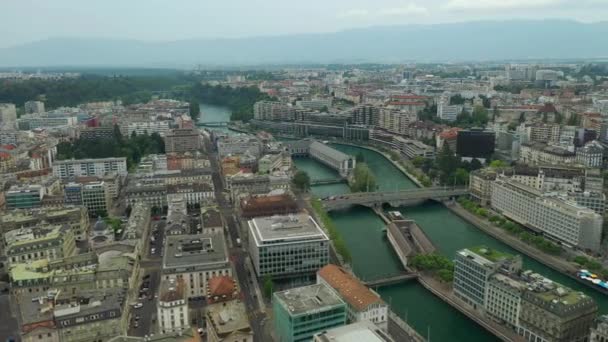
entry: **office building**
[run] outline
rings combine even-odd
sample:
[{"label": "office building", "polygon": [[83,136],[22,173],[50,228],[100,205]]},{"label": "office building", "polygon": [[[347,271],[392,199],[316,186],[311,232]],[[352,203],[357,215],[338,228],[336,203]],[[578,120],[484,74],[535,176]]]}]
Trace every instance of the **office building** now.
[{"label": "office building", "polygon": [[443,95],[437,104],[437,117],[443,120],[450,122],[456,121],[457,117],[463,110],[463,105],[450,105],[450,97],[448,93],[447,95]]},{"label": "office building", "polygon": [[245,218],[261,217],[265,216],[282,215],[292,214],[297,212],[298,208],[297,204],[293,198],[287,194],[281,194],[279,195],[266,195],[252,196],[242,199],[240,203],[241,212],[241,216]]},{"label": "office building", "polygon": [[205,316],[207,329],[207,337],[209,342],[253,342],[254,334],[249,322],[249,313],[244,303],[238,300],[232,300],[208,305],[207,304]]},{"label": "office building", "polygon": [[399,150],[401,154],[410,159],[418,157],[429,159],[435,158],[435,151],[434,147],[425,144],[421,142],[416,140],[406,139],[402,137],[394,137],[393,140],[395,148]]},{"label": "office building", "polygon": [[454,263],[454,276],[453,287],[454,295],[477,310],[483,311],[486,301],[488,283],[492,275],[498,272],[499,269],[512,270],[516,270],[521,269],[522,262],[520,257],[507,254],[482,246],[458,251]]},{"label": "office building", "polygon": [[457,134],[456,153],[462,157],[476,158],[489,159],[494,152],[495,146],[495,132],[478,129],[471,129],[469,130],[460,130]]},{"label": "office building", "polygon": [[314,274],[319,269],[327,264],[329,260],[329,238],[309,214],[295,214],[286,216],[259,217],[248,221],[249,233],[249,251],[255,270],[259,277],[268,276],[278,278],[282,277],[303,276]]},{"label": "office building", "polygon": [[101,182],[96,181],[94,182],[89,182],[82,185],[82,204],[87,208],[90,215],[100,215],[100,213],[107,213],[112,205],[112,197],[105,184],[102,180]]},{"label": "office building", "polygon": [[43,187],[39,185],[23,185],[25,186],[13,185],[5,194],[6,205],[8,209],[22,209],[37,208],[41,206],[43,197],[44,196]]},{"label": "office building", "polygon": [[190,328],[190,324],[188,302],[185,288],[184,279],[169,279],[167,280],[162,280],[160,285],[157,306],[158,330],[162,333],[178,333]]},{"label": "office building", "polygon": [[491,319],[512,329],[516,330],[519,325],[519,316],[521,312],[521,302],[522,294],[526,289],[527,285],[521,281],[503,274],[498,273],[491,276],[487,284],[485,306],[485,312]]},{"label": "office building", "polygon": [[179,152],[192,152],[199,151],[202,146],[201,138],[198,129],[190,128],[192,129],[173,129],[168,132],[165,137],[165,149],[166,153]]},{"label": "office building", "polygon": [[254,104],[254,118],[258,120],[281,121],[293,121],[295,117],[295,109],[289,105],[281,102],[265,101],[259,101]]},{"label": "office building", "polygon": [[375,342],[398,342],[384,331],[379,328],[369,321],[362,321],[329,329],[314,335],[313,342],[352,342],[356,341]]},{"label": "office building", "polygon": [[594,323],[591,328],[591,332],[589,342],[608,342],[608,315],[602,315],[596,319]]},{"label": "office building", "polygon": [[225,275],[232,276],[232,268],[228,256],[226,245],[223,234],[198,234],[196,235],[170,235],[166,237],[162,268],[162,276],[165,280],[174,279],[183,279],[185,283],[186,294],[188,298],[203,297],[206,295],[207,281],[212,277]]},{"label": "office building", "polygon": [[588,168],[601,168],[603,165],[603,158],[605,149],[599,142],[594,140],[586,144],[582,147],[576,150],[576,158],[578,163]]},{"label": "office building", "polygon": [[344,325],[347,320],[347,309],[346,305],[333,289],[324,284],[318,284],[314,285],[301,287],[274,293],[272,301],[274,317],[275,334],[281,342],[290,342],[311,341],[314,335],[332,328]]},{"label": "office building", "polygon": [[568,246],[595,251],[599,251],[602,232],[603,217],[592,210],[578,205],[569,201],[565,201],[551,194],[544,193],[513,180],[497,179],[492,186],[491,204],[493,209],[513,220],[552,239],[556,240]]},{"label": "office building", "polygon": [[25,114],[41,114],[45,112],[45,109],[44,102],[38,101],[27,101],[29,102],[25,102],[24,107]]},{"label": "office building", "polygon": [[0,125],[0,145],[17,145],[18,141],[17,131],[10,129],[3,129]]},{"label": "office building", "polygon": [[368,288],[357,278],[342,268],[333,264],[329,264],[321,268],[317,273],[317,283],[327,285],[334,289],[337,293],[347,305],[348,322],[362,322],[369,321],[386,331],[388,322],[388,305],[380,298],[379,294]]},{"label": "office building", "polygon": [[520,146],[519,162],[530,165],[558,165],[560,166],[576,164],[577,162],[577,158],[575,152],[569,150],[562,147],[554,146],[550,146],[543,143],[525,143]]},{"label": "office building", "polygon": [[127,164],[125,156],[116,158],[112,157],[110,158],[88,159],[78,159],[55,161],[53,164],[53,175],[54,175],[62,179],[68,179],[72,177],[91,176],[102,177],[109,174],[118,174],[122,176],[127,176]]}]

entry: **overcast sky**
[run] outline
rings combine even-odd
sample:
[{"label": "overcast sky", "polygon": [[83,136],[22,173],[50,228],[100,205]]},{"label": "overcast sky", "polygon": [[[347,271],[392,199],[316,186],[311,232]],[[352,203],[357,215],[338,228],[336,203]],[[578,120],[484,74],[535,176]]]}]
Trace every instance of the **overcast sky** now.
[{"label": "overcast sky", "polygon": [[0,0],[0,48],[55,37],[86,37],[123,38],[154,41],[198,38],[239,37],[301,33],[329,32],[352,28],[383,25],[427,23],[440,23],[462,21],[508,19],[536,19],[553,18],[572,19],[587,22],[608,20],[608,0],[413,0],[407,1],[391,0],[34,0]]}]

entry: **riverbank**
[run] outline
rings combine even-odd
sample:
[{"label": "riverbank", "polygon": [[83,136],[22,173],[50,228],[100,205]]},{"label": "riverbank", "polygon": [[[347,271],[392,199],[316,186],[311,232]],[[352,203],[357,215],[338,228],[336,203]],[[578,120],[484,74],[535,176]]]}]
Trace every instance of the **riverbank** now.
[{"label": "riverbank", "polygon": [[516,237],[508,234],[488,221],[480,218],[469,212],[457,203],[444,204],[448,209],[460,217],[485,233],[506,244],[516,250],[541,263],[557,271],[574,279],[578,279],[574,275],[579,268],[571,262],[543,252],[527,244]]},{"label": "riverbank", "polygon": [[330,142],[333,144],[351,146],[357,147],[369,150],[377,153],[383,156],[387,160],[401,172],[411,181],[418,187],[425,187],[415,176],[410,173],[400,164],[392,159],[390,155],[385,152],[368,145],[363,145],[344,142],[340,141],[341,142]]},{"label": "riverbank", "polygon": [[523,338],[507,328],[491,321],[483,317],[476,311],[465,304],[453,296],[453,292],[450,286],[444,283],[441,283],[431,277],[421,274],[418,278],[418,282],[427,290],[472,320],[492,334],[503,341],[514,342],[523,341]]}]

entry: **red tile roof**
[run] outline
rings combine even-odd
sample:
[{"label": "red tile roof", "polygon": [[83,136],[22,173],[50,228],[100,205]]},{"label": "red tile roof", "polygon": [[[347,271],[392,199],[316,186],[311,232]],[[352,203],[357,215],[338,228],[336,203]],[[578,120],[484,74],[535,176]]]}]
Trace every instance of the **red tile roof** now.
[{"label": "red tile roof", "polygon": [[351,274],[340,267],[329,263],[318,271],[318,275],[327,283],[338,292],[343,299],[351,306],[357,310],[363,311],[372,304],[383,302],[381,298],[367,287]]},{"label": "red tile roof", "polygon": [[423,102],[402,101],[401,101],[392,101],[394,102],[389,102],[388,105],[401,106],[423,106],[427,105]]}]

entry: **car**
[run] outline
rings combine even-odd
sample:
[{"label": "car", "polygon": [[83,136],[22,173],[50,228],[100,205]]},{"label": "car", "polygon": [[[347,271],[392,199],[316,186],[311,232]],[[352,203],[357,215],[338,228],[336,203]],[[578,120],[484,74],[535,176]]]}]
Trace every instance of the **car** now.
[{"label": "car", "polygon": [[155,248],[151,248],[150,252],[151,254],[155,254],[156,253],[156,249]]},{"label": "car", "polygon": [[133,325],[134,328],[138,328],[139,326],[139,322],[137,321],[135,321]]},{"label": "car", "polygon": [[133,303],[133,308],[136,309],[142,308],[143,307],[143,303],[139,302],[134,304]]},{"label": "car", "polygon": [[137,321],[141,318],[140,315],[135,315],[134,318],[135,321]]}]

